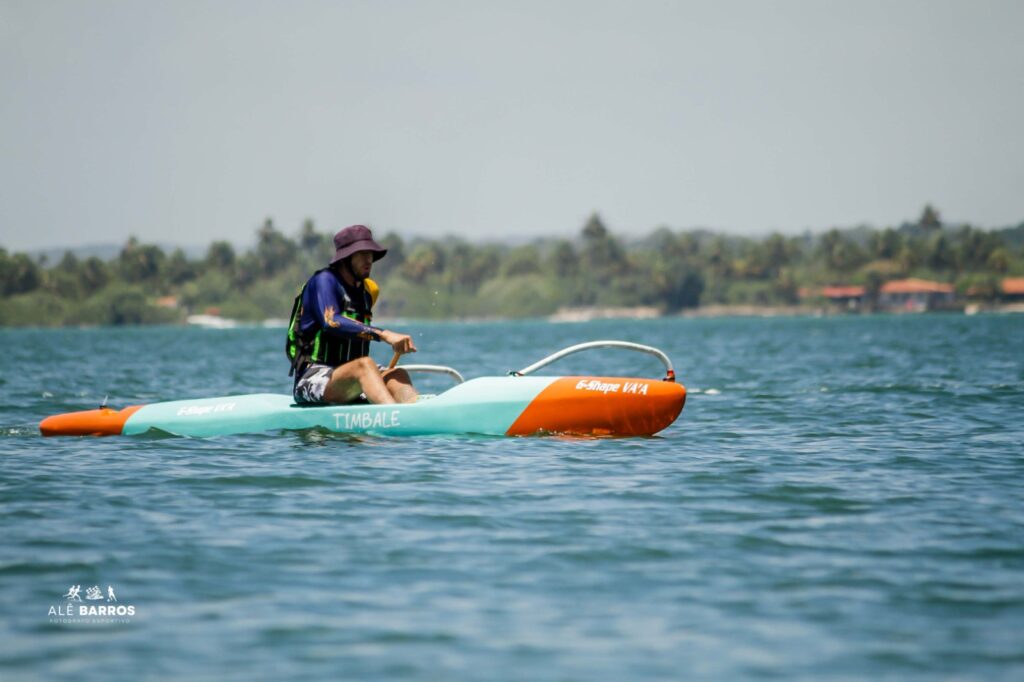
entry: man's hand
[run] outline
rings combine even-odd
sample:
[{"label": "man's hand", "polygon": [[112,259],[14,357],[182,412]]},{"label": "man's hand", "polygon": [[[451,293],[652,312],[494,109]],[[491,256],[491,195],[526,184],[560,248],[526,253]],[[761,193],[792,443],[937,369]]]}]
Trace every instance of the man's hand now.
[{"label": "man's hand", "polygon": [[383,330],[380,335],[382,341],[389,344],[395,352],[402,354],[413,352],[417,350],[410,335],[384,330]]}]

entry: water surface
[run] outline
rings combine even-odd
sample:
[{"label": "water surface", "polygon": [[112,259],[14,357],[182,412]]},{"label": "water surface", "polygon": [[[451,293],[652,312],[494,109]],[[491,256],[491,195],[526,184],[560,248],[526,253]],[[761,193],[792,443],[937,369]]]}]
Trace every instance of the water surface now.
[{"label": "water surface", "polygon": [[[614,337],[662,347],[691,393],[680,421],[649,439],[357,438],[319,432],[258,434],[203,440],[177,438],[41,439],[35,425],[46,414],[95,407],[107,396],[114,406],[170,399],[289,389],[281,330],[118,329],[0,330],[0,534],[0,679],[268,679],[491,680],[846,679],[1022,679],[1024,670],[1024,317],[909,316],[808,319],[682,319],[574,324],[522,323],[410,323],[423,362],[454,365],[469,378],[521,368],[562,345]],[[87,587],[115,588],[119,604],[137,607],[131,622],[61,624],[47,614],[72,585]],[[565,360],[551,371],[661,376],[656,360],[607,350]],[[439,376],[424,388],[444,389]]]}]

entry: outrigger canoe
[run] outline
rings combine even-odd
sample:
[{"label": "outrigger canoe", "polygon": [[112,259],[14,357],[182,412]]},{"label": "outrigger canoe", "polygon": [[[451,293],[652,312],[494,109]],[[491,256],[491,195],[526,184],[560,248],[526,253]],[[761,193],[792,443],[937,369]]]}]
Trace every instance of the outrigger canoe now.
[{"label": "outrigger canoe", "polygon": [[[520,436],[554,434],[618,436],[651,436],[672,424],[683,409],[687,389],[676,381],[670,359],[657,348],[619,341],[600,341],[571,346],[509,376],[475,378],[466,382],[453,368],[431,365],[399,365],[408,371],[444,373],[455,378],[457,385],[437,395],[423,396],[415,403],[384,405],[362,404],[347,405],[297,406],[290,395],[254,394],[174,401],[132,406],[118,410],[106,408],[49,416],[39,424],[43,436],[87,436],[136,435],[154,431],[189,437],[205,437],[278,430],[321,429],[334,432],[391,436],[446,434],[470,434]],[[572,353],[599,347],[616,347],[657,356],[667,368],[664,379],[652,379],[592,376],[528,376],[538,369]]]}]

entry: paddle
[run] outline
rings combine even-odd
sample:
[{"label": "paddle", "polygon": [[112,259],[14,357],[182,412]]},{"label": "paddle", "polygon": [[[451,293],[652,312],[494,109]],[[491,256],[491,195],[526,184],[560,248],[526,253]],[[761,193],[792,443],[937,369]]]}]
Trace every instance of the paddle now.
[{"label": "paddle", "polygon": [[387,369],[390,370],[395,368],[399,360],[401,353],[396,351],[393,356],[389,364]]}]

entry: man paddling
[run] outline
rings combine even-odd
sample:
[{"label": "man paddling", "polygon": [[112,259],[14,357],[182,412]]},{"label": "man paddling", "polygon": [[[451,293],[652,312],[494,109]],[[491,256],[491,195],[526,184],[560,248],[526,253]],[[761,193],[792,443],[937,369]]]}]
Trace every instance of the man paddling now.
[{"label": "man paddling", "polygon": [[390,345],[395,353],[402,354],[417,351],[410,335],[370,326],[372,309],[378,294],[377,285],[369,277],[373,264],[388,252],[375,241],[368,227],[354,224],[341,230],[334,236],[335,256],[328,266],[312,275],[296,299],[289,324],[286,349],[295,378],[293,397],[298,404],[352,403],[364,396],[370,403],[381,404],[416,402],[417,394],[406,371],[400,368],[386,369],[378,367],[369,355],[370,341],[381,341]]}]

